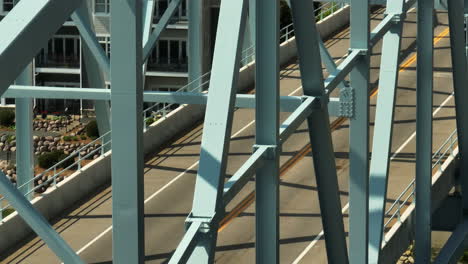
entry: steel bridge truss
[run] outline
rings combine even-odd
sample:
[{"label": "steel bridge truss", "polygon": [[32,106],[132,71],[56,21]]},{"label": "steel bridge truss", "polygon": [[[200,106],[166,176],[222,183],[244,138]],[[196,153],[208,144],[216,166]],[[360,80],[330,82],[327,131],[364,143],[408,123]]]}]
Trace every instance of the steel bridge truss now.
[{"label": "steel bridge truss", "polygon": [[[209,89],[209,93],[190,92],[143,92],[143,83],[147,57],[181,1],[173,0],[155,29],[151,30],[154,1],[112,1],[111,14],[112,60],[108,59],[97,40],[86,1],[62,0],[22,0],[0,23],[0,95],[16,98],[18,151],[18,187],[33,176],[31,98],[95,99],[99,131],[103,134],[112,128],[113,263],[144,263],[143,159],[142,146],[143,127],[142,110],[144,101],[186,104],[206,104],[206,114],[192,211],[187,217],[185,235],[171,258],[169,263],[213,263],[218,229],[227,205],[255,175],[256,263],[279,263],[279,157],[282,145],[305,120],[308,124],[317,184],[326,246],[329,263],[378,263],[381,249],[393,124],[403,22],[408,10],[417,0],[388,0],[385,18],[370,32],[369,1],[350,0],[351,34],[349,54],[340,65],[335,65],[318,35],[312,1],[290,0],[303,88],[303,96],[279,96],[279,3],[266,0],[221,1],[220,13]],[[417,93],[416,231],[416,261],[429,264],[431,249],[431,187],[433,52],[433,1],[418,0]],[[56,31],[71,15],[84,41],[83,52],[89,88],[33,87],[31,61]],[[464,42],[464,0],[448,0],[448,7],[458,133],[461,163],[460,182],[462,193],[468,192],[468,160],[468,142],[465,136],[468,123],[468,106],[462,102],[468,97],[468,78]],[[25,194],[30,186],[17,190],[3,175],[0,179],[0,193],[8,199],[21,216],[64,263],[84,263],[80,258],[31,204]],[[346,241],[329,119],[330,115],[350,119],[350,145],[349,248]],[[252,155],[228,181],[225,177],[235,107],[254,108],[256,115],[256,132]],[[245,29],[249,25],[256,48],[256,95],[236,95],[241,51]],[[369,156],[369,88],[370,50],[382,38],[383,43],[374,134],[379,140],[373,140],[371,160]],[[202,0],[191,0],[189,6],[190,38],[190,77],[202,75],[200,52]],[[465,215],[438,258],[441,263],[458,259],[467,243],[468,219]],[[280,111],[292,113],[283,123],[279,123]],[[104,89],[106,76],[110,76],[112,89]],[[463,195],[463,211],[468,210],[468,196]],[[325,79],[322,72],[322,62],[331,74]],[[331,97],[336,87],[339,97]]]}]

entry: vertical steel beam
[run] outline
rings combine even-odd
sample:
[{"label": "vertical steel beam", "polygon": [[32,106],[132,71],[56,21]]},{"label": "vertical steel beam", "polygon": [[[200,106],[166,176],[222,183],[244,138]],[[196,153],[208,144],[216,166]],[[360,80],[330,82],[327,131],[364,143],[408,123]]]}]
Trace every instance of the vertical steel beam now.
[{"label": "vertical steel beam", "polygon": [[415,255],[417,263],[430,263],[431,259],[431,193],[432,159],[432,133],[433,127],[432,123],[433,87],[433,17],[434,1],[428,0],[421,0],[417,2],[418,13],[417,11],[417,75],[416,128],[416,195],[415,204],[416,208],[415,241]]},{"label": "vertical steel beam", "polygon": [[203,20],[202,16],[204,0],[189,0],[188,3],[188,21],[189,25],[188,34],[188,58],[189,56],[188,65],[188,73],[189,77],[188,82],[193,83],[193,87],[200,87],[204,80],[199,80],[198,82],[194,82],[196,80],[203,75]]},{"label": "vertical steel beam", "polygon": [[48,222],[31,204],[18,190],[16,190],[6,177],[4,173],[0,171],[0,194],[3,195],[17,211],[22,218],[58,257],[65,263],[79,264],[84,263],[80,258],[73,250],[53,228]]},{"label": "vertical steel beam", "polygon": [[[389,169],[392,140],[393,124],[395,104],[395,98],[398,80],[399,58],[403,25],[403,21],[395,21],[383,38],[383,43],[379,77],[379,90],[376,110],[374,132],[374,137],[372,149],[372,157],[370,167],[370,173],[369,190],[370,194],[369,207],[369,225],[368,229],[369,235],[369,263],[379,263],[380,251],[382,242],[383,228]],[[404,0],[388,1],[386,15],[403,14]]]},{"label": "vertical steel beam", "polygon": [[351,19],[351,34],[350,45],[351,49],[362,50],[363,55],[357,61],[354,69],[350,74],[351,85],[355,91],[355,113],[354,117],[350,119],[350,141],[349,160],[350,164],[349,203],[349,217],[350,263],[355,264],[367,263],[368,257],[368,205],[369,191],[368,187],[369,175],[369,67],[370,56],[369,33],[369,0],[351,0],[350,21]]},{"label": "vertical steel beam", "polygon": [[229,151],[229,140],[231,133],[234,107],[239,71],[240,52],[242,44],[242,40],[246,17],[246,0],[239,1],[222,1],[220,11],[214,55],[213,66],[210,83],[208,100],[202,139],[199,168],[196,182],[192,212],[187,220],[188,224],[198,221],[202,221],[207,224],[202,225],[203,233],[188,261],[190,263],[213,263],[219,220],[224,211],[223,194],[224,180],[226,172],[227,155]]},{"label": "vertical steel beam", "polygon": [[[84,70],[85,79],[84,86],[89,87],[106,88],[105,79],[106,69],[102,67],[103,62],[108,61],[106,54],[105,60],[100,54],[103,51],[100,45],[96,47],[96,41],[94,25],[91,16],[87,1],[84,1],[82,5],[76,10],[73,16],[74,21],[79,21],[81,32],[80,30],[81,40],[84,40],[82,46],[82,59],[83,64],[82,71]],[[111,128],[110,106],[108,101],[98,100],[94,100],[95,107],[96,119],[100,135],[107,133]],[[111,146],[108,144],[104,149],[109,150]],[[103,140],[105,141],[110,140],[110,137]],[[104,61],[100,63],[103,59]]]},{"label": "vertical steel beam", "polygon": [[328,258],[328,263],[348,263],[348,257],[341,205],[331,133],[327,106],[328,100],[324,87],[321,60],[320,57],[318,33],[316,28],[315,17],[309,15],[314,13],[313,1],[291,0],[291,6],[298,50],[300,70],[304,95],[313,96],[321,98],[314,111],[308,118],[309,134],[311,142],[321,212]]},{"label": "vertical steel beam", "polygon": [[267,145],[271,147],[262,167],[256,170],[255,186],[256,190],[256,263],[266,263],[270,264],[279,263],[279,1],[272,2],[268,0],[256,0],[256,42],[255,46],[256,58],[256,145]]},{"label": "vertical steel beam", "polygon": [[463,205],[464,211],[468,212],[468,140],[467,136],[468,128],[468,115],[466,102],[466,98],[468,98],[468,92],[466,84],[468,83],[467,68],[467,61],[465,56],[464,21],[464,0],[452,0],[448,2],[448,13],[450,32],[451,54],[455,102],[456,118],[458,141],[460,160],[460,179],[462,190]]},{"label": "vertical steel beam", "polygon": [[[34,174],[34,158],[32,134],[33,130],[32,109],[32,98],[18,98],[15,100],[16,108],[15,107],[16,115],[16,137],[17,147],[16,152],[17,174],[17,184],[21,193],[30,201],[33,197],[33,193],[27,194],[34,188],[32,179]],[[20,85],[33,85],[33,75],[34,77],[32,62],[25,69],[16,80],[16,83]]]},{"label": "vertical steel beam", "polygon": [[113,263],[144,263],[144,212],[143,189],[143,157],[142,149],[143,121],[141,113],[143,109],[142,64],[142,2],[137,0],[112,1],[111,10],[111,34],[112,46],[111,73],[112,133],[112,180],[113,204],[112,208],[113,224]]}]

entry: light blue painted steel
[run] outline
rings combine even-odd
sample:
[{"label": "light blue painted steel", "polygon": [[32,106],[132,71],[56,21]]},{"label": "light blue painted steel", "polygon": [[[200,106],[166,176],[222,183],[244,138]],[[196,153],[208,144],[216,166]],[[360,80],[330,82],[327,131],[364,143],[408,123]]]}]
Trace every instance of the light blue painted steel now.
[{"label": "light blue painted steel", "polygon": [[0,24],[0,62],[0,72],[3,76],[0,79],[0,94],[3,94],[9,86],[31,61],[41,48],[47,45],[47,42],[50,38],[70,16],[75,9],[80,5],[81,0],[21,0],[16,6],[8,15],[3,18]]},{"label": "light blue painted steel", "polygon": [[[460,263],[459,261],[468,246],[468,218],[465,216],[461,223],[457,227],[452,233],[448,240],[437,256],[433,263],[436,264],[444,264],[448,263],[453,264]],[[448,8],[450,11],[450,3]],[[463,11],[463,9],[460,10]]]},{"label": "light blue painted steel", "polygon": [[[86,76],[83,82],[83,86],[88,87],[98,87],[102,89],[106,89],[105,74],[110,75],[109,68],[107,68],[102,66],[103,56],[107,59],[106,55],[102,53],[103,51],[95,36],[95,31],[91,13],[86,1],[85,1],[83,5],[77,9],[72,17],[77,16],[76,20],[80,21],[82,28],[80,31],[81,37],[85,40],[82,44],[82,75]],[[95,111],[99,134],[102,135],[106,134],[111,128],[110,106],[108,101],[98,100],[94,100]],[[102,140],[109,141],[111,137],[107,136]],[[106,146],[106,151],[110,149],[110,146]],[[100,53],[95,53],[100,51]],[[108,62],[108,60],[103,62]]]},{"label": "light blue painted steel", "polygon": [[[239,72],[240,53],[246,17],[246,0],[240,1],[222,1],[219,19],[210,84],[210,92],[208,100],[202,139],[199,168],[197,175],[192,212],[188,219],[188,223],[201,219],[206,221],[220,217],[224,211],[222,197],[226,170],[227,156],[229,149],[229,138],[231,134],[236,91]],[[188,263],[212,263],[214,259],[214,253],[217,235],[218,220],[211,224],[206,228],[189,259]]]},{"label": "light blue painted steel", "polygon": [[468,97],[468,92],[466,84],[468,83],[467,66],[467,60],[465,54],[465,47],[464,16],[464,11],[465,5],[463,0],[452,0],[448,2],[448,6],[450,34],[450,41],[454,90],[456,117],[458,144],[459,148],[460,166],[459,178],[461,183],[463,207],[465,211],[468,211],[468,140],[467,136],[468,128],[468,116],[466,100]]},{"label": "light blue painted steel", "polygon": [[143,176],[143,121],[142,117],[143,105],[142,68],[142,5],[140,0],[127,0],[125,1],[113,1],[111,7],[111,35],[112,47],[111,74],[112,134],[112,186],[113,254],[113,262],[125,264],[132,263],[144,263],[144,209]]},{"label": "light blue painted steel", "polygon": [[223,197],[223,201],[226,206],[231,201],[251,179],[255,173],[257,169],[261,168],[264,164],[263,160],[267,154],[269,150],[269,146],[258,146],[254,152],[249,158],[224,185]]},{"label": "light blue painted steel", "polygon": [[[159,38],[164,29],[166,28],[175,12],[180,4],[181,0],[171,0],[166,10],[161,18],[155,28],[149,36],[147,41],[143,42],[144,46],[143,51],[143,61],[147,61],[147,60],[151,54],[152,50],[156,45]],[[189,3],[198,2],[201,0],[190,0]],[[202,73],[201,73],[195,77],[199,77]],[[190,15],[190,7],[188,11]],[[148,12],[145,17],[147,18]],[[145,23],[149,21],[146,20]],[[148,22],[152,22],[152,20]]]},{"label": "light blue painted steel", "polygon": [[[30,192],[34,186],[31,180],[34,176],[34,158],[32,134],[33,130],[33,113],[32,111],[33,107],[32,98],[20,98],[15,101],[16,106],[15,110],[16,114],[16,144],[17,178],[17,185],[21,193],[29,200],[33,199],[33,194]],[[33,85],[34,82],[33,77],[33,67],[31,62],[20,75],[16,80],[16,84]]]},{"label": "light blue painted steel", "polygon": [[[195,87],[201,87],[202,79],[197,79],[204,74],[203,67],[203,33],[204,35],[203,26],[204,20],[202,15],[203,11],[203,6],[206,1],[204,0],[192,0],[188,2],[188,18],[189,22],[188,37],[188,76],[189,74],[188,82],[190,83],[194,82]],[[201,92],[201,88],[197,90]]]},{"label": "light blue painted steel", "polygon": [[360,59],[361,55],[360,56],[361,51],[357,50],[354,50],[350,52],[350,53],[340,65],[339,64],[337,68],[333,73],[332,71],[324,82],[325,89],[325,93],[329,95],[344,79],[347,75],[351,72],[358,61]]},{"label": "light blue painted steel", "polygon": [[98,88],[83,88],[61,87],[35,86],[15,85],[11,85],[8,89],[4,94],[3,97],[8,98],[24,98],[65,99],[75,99],[98,100],[110,100],[110,90],[106,89]]},{"label": "light blue painted steel", "polygon": [[[328,72],[331,73],[335,72],[337,70],[337,66],[334,61],[328,50],[324,44],[320,34],[318,36],[319,42],[320,54],[323,62]],[[346,85],[344,81],[342,81],[336,86],[341,89],[345,87]]]},{"label": "light blue painted steel", "polygon": [[75,10],[71,17],[75,23],[76,26],[79,31],[82,40],[84,40],[83,48],[86,44],[88,51],[93,55],[99,66],[100,70],[104,72],[106,77],[110,77],[110,61],[102,47],[97,40],[94,28],[94,24],[91,19],[90,9],[89,9],[87,1],[83,1],[83,4]]},{"label": "light blue painted steel", "polygon": [[287,119],[281,124],[280,129],[280,144],[284,143],[296,130],[307,118],[312,112],[313,110],[312,106],[320,101],[313,97],[309,97],[290,115],[289,115]]},{"label": "light blue painted steel", "polygon": [[418,1],[417,24],[418,35],[417,36],[417,78],[416,95],[417,97],[416,106],[416,182],[415,205],[416,209],[415,230],[415,257],[416,263],[430,263],[431,259],[431,219],[432,155],[432,137],[433,127],[432,123],[433,89],[433,39],[434,35],[433,28],[433,11],[434,1],[422,0]]},{"label": "light blue painted steel", "polygon": [[256,89],[256,107],[255,111],[256,123],[256,130],[255,141],[257,146],[266,145],[270,147],[261,167],[257,169],[255,180],[255,209],[256,263],[272,264],[279,263],[279,157],[280,150],[279,137],[279,42],[279,1],[257,0],[255,4],[256,37],[255,50],[256,69],[255,73]]},{"label": "light blue painted steel", "polygon": [[199,231],[202,225],[202,222],[192,222],[188,228],[185,235],[172,256],[168,264],[177,264],[186,263],[190,255],[197,242],[200,235]]},{"label": "light blue painted steel", "polygon": [[31,204],[9,181],[4,173],[0,171],[0,194],[8,200],[22,218],[58,257],[62,261],[65,263],[76,264],[85,264],[67,243],[53,228],[48,222]]},{"label": "light blue painted steel", "polygon": [[319,39],[315,21],[315,17],[309,14],[314,14],[314,3],[311,1],[291,0],[291,5],[297,45],[302,84],[305,96],[315,96],[317,100],[314,105],[314,110],[307,119],[316,179],[318,189],[318,193],[327,253],[329,263],[348,263],[348,256],[341,205],[334,153],[332,142],[329,117],[327,109],[328,97],[324,86],[319,47]]},{"label": "light blue painted steel", "polygon": [[[401,40],[403,25],[403,21],[392,23],[388,32],[384,35],[381,60],[380,64],[379,81],[379,92],[378,94],[375,118],[374,137],[372,148],[372,157],[370,167],[369,196],[369,224],[368,228],[369,236],[369,263],[380,263],[380,253],[382,242],[385,208],[385,204],[387,191],[391,148],[392,144],[393,126],[396,94],[398,79]],[[394,17],[394,14],[403,15],[404,0],[388,0],[386,12],[388,17]]]},{"label": "light blue painted steel", "polygon": [[351,29],[350,44],[351,51],[361,51],[362,55],[358,59],[354,68],[350,74],[350,85],[354,88],[355,98],[355,109],[354,117],[350,119],[349,146],[349,238],[349,262],[352,264],[360,264],[367,263],[368,259],[368,210],[369,188],[368,184],[369,178],[369,81],[370,61],[369,50],[370,46],[369,5],[369,1],[359,0],[351,0],[350,15],[350,25]]}]

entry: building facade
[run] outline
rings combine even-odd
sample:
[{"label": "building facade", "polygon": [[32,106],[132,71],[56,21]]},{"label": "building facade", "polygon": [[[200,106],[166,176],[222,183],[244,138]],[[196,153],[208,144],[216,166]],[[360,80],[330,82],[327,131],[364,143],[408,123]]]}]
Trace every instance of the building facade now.
[{"label": "building facade", "polygon": [[[183,0],[171,19],[167,28],[161,35],[148,60],[145,84],[145,90],[174,91],[187,84],[189,77],[188,68],[188,32],[189,28],[188,17],[188,0]],[[35,78],[35,86],[83,87],[83,66],[81,40],[79,33],[73,21],[69,19],[57,32],[54,36],[36,57],[34,62]],[[89,5],[92,9],[92,17],[97,37],[100,44],[110,58],[111,55],[110,20],[110,8],[111,0],[87,0]],[[41,100],[37,99],[34,104],[39,111],[60,112],[66,108],[75,113],[93,110],[93,105],[92,101],[53,99]],[[171,0],[155,0],[153,23],[154,28],[166,10]],[[20,0],[0,0],[0,19],[7,15]],[[219,6],[215,1],[201,0],[206,2],[204,8],[208,11],[203,13],[204,19],[209,16],[217,17]],[[204,71],[208,70],[211,61],[213,46],[207,41],[204,45],[204,56],[206,61]],[[13,106],[15,100],[1,97],[0,106]],[[210,21],[209,25],[210,29],[204,30],[209,36],[214,24]],[[214,39],[210,35],[207,40]],[[107,85],[111,84],[107,81]]]}]

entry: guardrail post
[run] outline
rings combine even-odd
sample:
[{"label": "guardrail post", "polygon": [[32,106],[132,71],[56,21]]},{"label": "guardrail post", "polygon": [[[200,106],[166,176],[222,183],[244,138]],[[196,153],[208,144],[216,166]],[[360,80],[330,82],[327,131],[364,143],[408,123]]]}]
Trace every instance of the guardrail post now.
[{"label": "guardrail post", "polygon": [[77,165],[79,171],[81,168],[81,160],[82,162],[81,158],[81,154],[82,153],[78,152],[78,162],[77,160],[78,164],[77,162],[78,167]]}]

